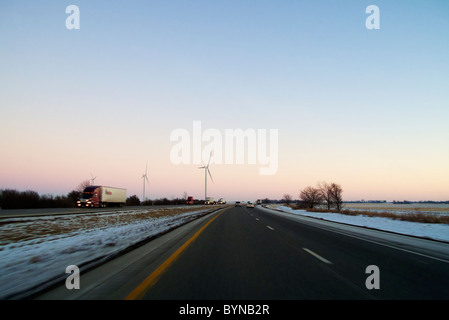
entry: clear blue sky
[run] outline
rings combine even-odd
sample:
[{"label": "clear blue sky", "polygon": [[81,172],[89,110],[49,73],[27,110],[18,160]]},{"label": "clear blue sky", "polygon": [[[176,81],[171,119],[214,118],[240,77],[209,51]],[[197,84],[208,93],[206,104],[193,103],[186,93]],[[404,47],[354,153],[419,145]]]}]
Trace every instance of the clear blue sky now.
[{"label": "clear blue sky", "polygon": [[[394,199],[426,198],[441,200],[449,199],[449,36],[449,1],[275,1],[271,0],[257,1],[39,1],[3,0],[0,5],[0,145],[3,153],[0,162],[0,188],[33,189],[40,192],[66,193],[93,173],[104,178],[99,183],[126,186],[130,193],[140,195],[142,170],[148,160],[152,169],[152,197],[181,195],[183,191],[200,196],[202,192],[202,175],[189,166],[173,167],[169,160],[170,132],[177,128],[190,129],[194,120],[202,121],[204,126],[221,130],[228,128],[273,128],[279,130],[279,171],[275,177],[259,177],[254,170],[243,173],[238,166],[215,166],[215,192],[236,198],[241,193],[249,197],[280,197],[285,193],[297,194],[302,187],[324,180],[342,183],[347,199],[371,198]],[[366,7],[372,3],[380,7],[380,31],[365,28]],[[76,4],[80,10],[80,30],[66,30],[66,6]],[[245,180],[236,189],[232,182],[243,176]],[[261,190],[249,192],[251,179]]]}]

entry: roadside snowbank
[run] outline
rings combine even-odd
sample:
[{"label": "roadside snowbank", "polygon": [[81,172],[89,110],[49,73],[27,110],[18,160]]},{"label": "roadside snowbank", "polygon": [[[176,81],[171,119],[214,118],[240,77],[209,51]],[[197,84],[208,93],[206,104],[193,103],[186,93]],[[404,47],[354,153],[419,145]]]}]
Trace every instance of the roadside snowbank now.
[{"label": "roadside snowbank", "polygon": [[314,212],[308,212],[304,210],[295,210],[289,207],[283,206],[279,206],[274,209],[293,214],[301,215],[342,223],[388,231],[409,235],[449,242],[449,225],[445,224],[434,224],[403,221],[380,217],[369,217],[362,215],[352,216],[336,213]]},{"label": "roadside snowbank", "polygon": [[[36,286],[43,284],[54,279],[70,275],[65,274],[66,267],[72,265],[81,266],[96,260],[110,257],[135,244],[193,220],[211,211],[210,208],[173,215],[150,217],[143,219],[132,220],[128,218],[125,222],[108,225],[96,225],[83,228],[78,225],[69,232],[62,232],[58,234],[44,234],[16,241],[0,242],[0,299],[11,298],[18,293],[25,292]],[[104,212],[93,215],[71,215],[60,217],[50,217],[18,218],[1,221],[0,235],[5,235],[13,233],[27,233],[21,229],[23,225],[29,224],[35,227],[42,225],[47,225],[48,230],[56,228],[51,224],[56,224],[60,228],[65,228],[71,219],[84,220],[86,225],[91,220],[101,217],[128,215],[136,215],[142,213],[137,211],[119,213]]]}]

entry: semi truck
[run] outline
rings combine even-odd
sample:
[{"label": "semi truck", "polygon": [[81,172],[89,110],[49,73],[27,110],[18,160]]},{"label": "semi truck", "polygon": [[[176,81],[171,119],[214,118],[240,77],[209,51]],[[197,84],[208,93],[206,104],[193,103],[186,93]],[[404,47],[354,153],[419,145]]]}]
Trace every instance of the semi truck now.
[{"label": "semi truck", "polygon": [[89,186],[84,189],[81,195],[79,200],[77,202],[77,207],[93,207],[122,206],[126,203],[126,189],[112,187],[102,186]]}]

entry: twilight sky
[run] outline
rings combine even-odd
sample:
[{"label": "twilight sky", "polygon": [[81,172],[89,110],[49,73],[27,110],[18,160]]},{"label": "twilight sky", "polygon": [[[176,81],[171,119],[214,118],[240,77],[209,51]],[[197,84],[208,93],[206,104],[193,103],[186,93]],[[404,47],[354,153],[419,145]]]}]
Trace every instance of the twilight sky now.
[{"label": "twilight sky", "polygon": [[[147,198],[181,197],[184,191],[198,199],[204,198],[204,173],[193,160],[188,164],[174,164],[171,152],[176,143],[169,139],[174,130],[190,131],[193,145],[194,123],[200,122],[202,132],[210,129],[225,136],[225,130],[278,130],[277,173],[260,176],[261,163],[215,163],[213,158],[210,167],[214,182],[208,182],[208,195],[233,200],[254,200],[258,198],[281,198],[285,192],[297,198],[300,190],[319,181],[336,182],[343,186],[345,200],[371,199],[400,200],[449,200],[449,1],[311,0],[275,0],[53,1],[2,0],[0,5],[0,189],[34,190],[40,193],[66,194],[92,175],[97,176],[96,184],[127,188],[129,195],[142,196],[142,175],[148,162]],[[365,27],[366,7],[374,4],[380,8],[380,30],[370,30]],[[80,29],[66,29],[66,8],[76,4],[80,11]],[[208,142],[203,141],[200,149],[203,154]]]}]

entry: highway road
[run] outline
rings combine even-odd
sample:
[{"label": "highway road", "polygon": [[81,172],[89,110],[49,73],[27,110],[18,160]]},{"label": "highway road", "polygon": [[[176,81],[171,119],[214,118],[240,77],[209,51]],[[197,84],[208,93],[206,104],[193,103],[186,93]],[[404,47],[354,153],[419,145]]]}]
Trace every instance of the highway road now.
[{"label": "highway road", "polygon": [[[449,299],[449,244],[430,240],[416,238],[285,214],[262,208],[230,207],[187,224],[103,265],[92,270],[81,270],[80,290],[68,290],[63,283],[34,298],[39,299],[113,299],[190,300],[267,300],[320,299]],[[368,266],[376,266],[376,271],[367,270]],[[379,285],[374,288],[367,288],[373,285]]]}]

